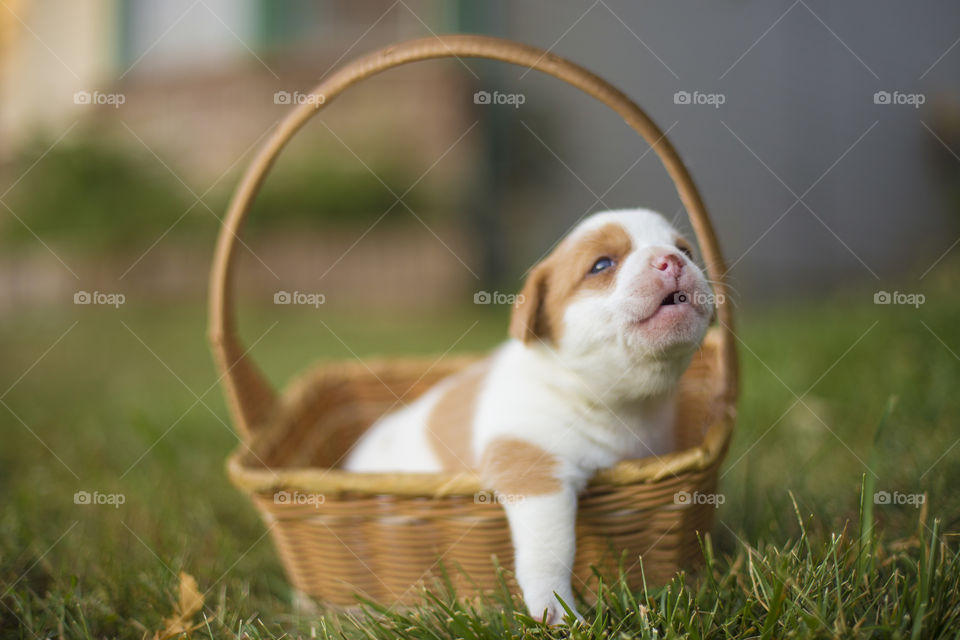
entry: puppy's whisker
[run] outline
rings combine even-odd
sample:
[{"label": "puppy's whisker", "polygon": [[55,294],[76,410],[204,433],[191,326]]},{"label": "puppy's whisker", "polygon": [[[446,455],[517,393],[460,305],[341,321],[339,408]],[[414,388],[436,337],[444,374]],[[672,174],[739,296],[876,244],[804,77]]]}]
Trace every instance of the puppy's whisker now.
[{"label": "puppy's whisker", "polygon": [[734,286],[728,282],[723,282],[707,279],[704,280],[711,285],[718,285],[726,287],[727,292],[731,294],[732,301],[736,304],[738,298],[740,298],[740,293],[738,289]]}]

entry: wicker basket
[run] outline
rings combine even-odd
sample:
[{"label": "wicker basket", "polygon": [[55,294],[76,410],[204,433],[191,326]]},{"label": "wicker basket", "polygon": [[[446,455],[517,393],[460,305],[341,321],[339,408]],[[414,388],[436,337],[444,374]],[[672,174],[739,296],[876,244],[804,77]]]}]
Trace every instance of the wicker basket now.
[{"label": "wicker basket", "polygon": [[[520,44],[488,37],[459,35],[413,41],[369,54],[340,69],[312,90],[319,99],[293,107],[252,162],[236,192],[219,236],[212,272],[210,338],[234,421],[243,443],[227,462],[231,482],[248,493],[267,522],[292,585],[303,593],[336,605],[356,604],[356,593],[382,603],[408,602],[420,595],[414,587],[447,567],[455,585],[469,593],[495,588],[494,559],[510,570],[513,555],[505,512],[484,490],[475,474],[356,474],[336,468],[360,434],[402,397],[406,403],[443,377],[467,365],[472,358],[456,357],[440,361],[408,359],[361,363],[325,363],[296,380],[283,394],[276,393],[251,361],[235,330],[232,276],[241,224],[268,170],[286,143],[309,118],[353,84],[387,69],[421,60],[451,57],[484,57],[535,69],[569,83],[613,109],[654,148],[671,177],[691,218],[718,301],[727,299],[723,263],[712,227],[696,188],[673,147],[647,115],[618,90],[586,70],[552,54]],[[693,568],[701,556],[696,533],[710,528],[715,507],[696,500],[677,500],[677,494],[715,493],[718,467],[725,455],[733,427],[738,377],[729,303],[717,305],[718,326],[711,328],[701,350],[682,380],[676,434],[683,449],[662,457],[625,461],[596,475],[579,500],[574,588],[590,596],[596,580],[589,566],[614,579],[621,560],[630,585],[640,586],[642,568],[648,583],[667,581],[679,568]]]}]

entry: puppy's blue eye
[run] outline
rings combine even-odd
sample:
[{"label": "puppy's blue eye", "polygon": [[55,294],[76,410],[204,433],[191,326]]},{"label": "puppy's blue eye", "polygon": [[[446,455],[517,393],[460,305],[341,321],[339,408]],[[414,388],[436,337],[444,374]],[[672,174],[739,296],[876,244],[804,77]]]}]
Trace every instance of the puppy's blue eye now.
[{"label": "puppy's blue eye", "polygon": [[597,260],[592,267],[589,273],[594,274],[599,273],[614,266],[614,261],[608,257],[604,257]]}]

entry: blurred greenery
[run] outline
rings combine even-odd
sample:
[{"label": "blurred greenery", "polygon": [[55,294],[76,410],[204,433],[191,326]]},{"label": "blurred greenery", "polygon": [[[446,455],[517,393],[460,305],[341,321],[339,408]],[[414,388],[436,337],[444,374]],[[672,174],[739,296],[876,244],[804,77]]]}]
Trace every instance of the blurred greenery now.
[{"label": "blurred greenery", "polygon": [[[36,243],[33,233],[50,242],[67,241],[76,246],[97,249],[122,246],[128,241],[157,237],[189,207],[188,192],[154,159],[141,154],[126,151],[94,137],[63,141],[44,155],[50,141],[39,141],[22,152],[9,173],[23,178],[13,188],[9,197],[10,206],[29,227],[9,218],[1,238],[8,244]],[[206,222],[197,209],[178,225],[178,233],[186,233],[198,222]]]},{"label": "blurred greenery", "polygon": [[[377,219],[389,209],[393,215],[387,215],[382,222],[388,225],[399,220],[413,221],[402,204],[396,203],[396,198],[404,194],[419,177],[409,167],[392,161],[384,161],[372,167],[375,175],[361,166],[349,166],[335,160],[312,157],[280,165],[269,177],[254,204],[250,219],[252,228],[265,227],[270,228],[314,225],[316,227],[361,225],[365,227]],[[438,195],[427,193],[427,188],[420,182],[402,200],[419,214],[431,215],[430,207]]]},{"label": "blurred greenery", "polygon": [[[856,291],[821,302],[798,301],[788,307],[740,312],[742,391],[737,429],[720,485],[726,499],[713,530],[715,570],[649,593],[640,616],[634,594],[619,589],[599,608],[580,608],[597,627],[581,637],[674,637],[758,637],[951,636],[957,631],[957,532],[960,527],[960,458],[957,454],[960,370],[960,304],[953,287],[960,269],[945,264],[923,281],[924,306],[873,305],[873,291]],[[140,637],[158,628],[170,612],[179,570],[195,575],[207,599],[205,637],[272,637],[335,633],[341,623],[347,637],[439,637],[497,637],[509,633],[529,637],[560,637],[517,613],[501,617],[496,607],[476,612],[431,601],[378,629],[375,616],[358,618],[361,632],[346,619],[296,609],[266,529],[250,503],[227,482],[222,462],[236,444],[204,339],[204,310],[198,306],[154,306],[132,298],[122,308],[75,307],[0,317],[0,372],[4,444],[0,449],[0,605],[0,636]],[[271,379],[281,384],[317,359],[393,354],[457,352],[489,348],[504,337],[507,310],[488,307],[425,315],[358,314],[328,306],[323,308],[244,308],[242,332]],[[872,472],[876,491],[927,494],[926,506],[875,505],[876,539],[869,576],[856,573],[861,481]],[[77,490],[124,493],[127,502],[118,508],[74,505]],[[873,435],[891,395],[897,405],[877,443]],[[941,518],[942,547],[930,544],[934,518]],[[466,625],[469,633],[443,625]]]},{"label": "blurred greenery", "polygon": [[[6,174],[23,177],[15,184],[6,200],[28,227],[7,216],[0,243],[10,246],[35,244],[34,232],[46,242],[69,244],[79,250],[110,250],[151,243],[167,231],[180,241],[209,243],[240,177],[239,168],[219,182],[219,186],[197,203],[186,186],[147,151],[130,148],[92,134],[76,134],[49,149],[51,140],[38,140],[21,152]],[[401,204],[394,206],[395,195],[402,195],[419,177],[411,168],[396,161],[371,162],[372,173],[361,165],[338,162],[312,153],[284,159],[272,172],[255,201],[248,227],[280,231],[293,229],[367,226],[393,206],[393,214],[384,218],[384,225],[413,221]],[[425,183],[417,184],[403,200],[423,217],[429,217],[445,194],[431,193]]]}]

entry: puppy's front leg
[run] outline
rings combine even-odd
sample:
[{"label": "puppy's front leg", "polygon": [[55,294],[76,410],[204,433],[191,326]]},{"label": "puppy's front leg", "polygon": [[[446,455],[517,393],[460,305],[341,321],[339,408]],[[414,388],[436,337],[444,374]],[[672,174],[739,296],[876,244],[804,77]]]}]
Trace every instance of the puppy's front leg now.
[{"label": "puppy's front leg", "polygon": [[571,586],[571,576],[575,553],[575,527],[577,495],[573,487],[565,486],[553,494],[508,496],[504,505],[510,526],[515,555],[516,576],[530,614],[538,620],[547,612],[543,620],[549,624],[559,624],[566,613],[557,599],[557,595],[576,613]]}]

